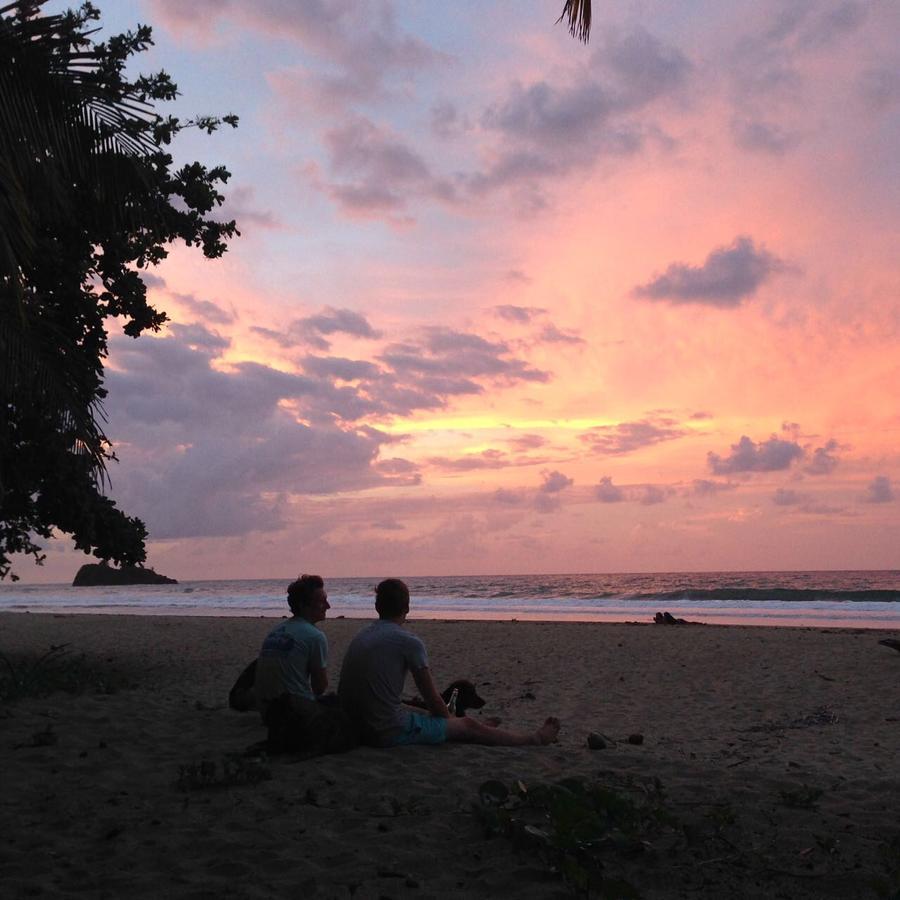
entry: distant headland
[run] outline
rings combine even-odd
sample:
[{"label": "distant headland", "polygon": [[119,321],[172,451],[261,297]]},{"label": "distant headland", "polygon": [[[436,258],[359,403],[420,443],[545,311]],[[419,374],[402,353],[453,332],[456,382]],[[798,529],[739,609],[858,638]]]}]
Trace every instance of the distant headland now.
[{"label": "distant headland", "polygon": [[119,586],[141,584],[178,584],[176,580],[157,573],[151,568],[128,566],[120,568],[113,568],[104,562],[96,564],[85,564],[78,570],[73,581],[73,586]]}]

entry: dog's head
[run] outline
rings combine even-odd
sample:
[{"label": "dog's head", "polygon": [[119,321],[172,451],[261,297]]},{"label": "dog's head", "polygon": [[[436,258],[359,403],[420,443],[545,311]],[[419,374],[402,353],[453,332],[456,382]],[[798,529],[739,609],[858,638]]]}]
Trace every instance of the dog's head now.
[{"label": "dog's head", "polygon": [[478,695],[474,684],[470,681],[462,679],[452,682],[441,695],[445,703],[449,701],[451,695],[454,689],[458,690],[457,703],[457,716],[464,716],[467,709],[481,709],[485,704],[485,700]]}]

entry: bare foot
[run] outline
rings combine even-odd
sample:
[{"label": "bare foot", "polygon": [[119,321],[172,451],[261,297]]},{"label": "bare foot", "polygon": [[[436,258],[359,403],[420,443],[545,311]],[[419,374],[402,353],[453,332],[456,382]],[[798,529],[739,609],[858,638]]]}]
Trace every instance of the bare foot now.
[{"label": "bare foot", "polygon": [[493,716],[482,718],[483,723],[488,726],[494,728],[499,727],[502,723],[502,719],[499,717]]},{"label": "bare foot", "polygon": [[560,728],[560,721],[554,717],[548,717],[544,723],[536,733],[537,742],[542,745],[547,745],[556,741]]}]

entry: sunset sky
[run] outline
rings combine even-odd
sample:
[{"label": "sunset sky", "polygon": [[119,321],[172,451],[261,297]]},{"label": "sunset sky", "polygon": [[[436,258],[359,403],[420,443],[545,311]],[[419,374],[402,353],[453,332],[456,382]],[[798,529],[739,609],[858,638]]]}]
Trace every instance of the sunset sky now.
[{"label": "sunset sky", "polygon": [[[900,5],[894,0],[640,0],[595,0],[592,40],[583,46],[556,22],[563,0],[436,3],[353,0],[100,0],[105,36],[144,22],[153,26],[157,47],[137,59],[137,70],[168,70],[183,95],[164,112],[238,114],[239,129],[182,136],[176,158],[223,164],[232,172],[222,216],[236,218],[242,234],[219,262],[181,247],[147,277],[152,300],[172,321],[159,335],[131,340],[114,324],[108,373],[108,430],[120,462],[112,465],[110,496],[149,526],[148,565],[177,578],[291,577],[301,571],[344,575],[784,569],[900,568]],[[23,560],[15,568],[25,581],[68,581],[85,558],[66,539],[53,542],[42,570]]]}]

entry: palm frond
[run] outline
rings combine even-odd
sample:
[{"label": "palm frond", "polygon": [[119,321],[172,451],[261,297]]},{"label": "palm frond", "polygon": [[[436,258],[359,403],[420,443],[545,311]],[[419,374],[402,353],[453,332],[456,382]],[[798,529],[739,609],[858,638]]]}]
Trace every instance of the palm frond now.
[{"label": "palm frond", "polygon": [[592,15],[591,0],[566,0],[563,11],[557,22],[567,19],[569,30],[572,36],[586,43],[589,41]]}]

